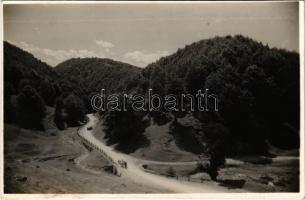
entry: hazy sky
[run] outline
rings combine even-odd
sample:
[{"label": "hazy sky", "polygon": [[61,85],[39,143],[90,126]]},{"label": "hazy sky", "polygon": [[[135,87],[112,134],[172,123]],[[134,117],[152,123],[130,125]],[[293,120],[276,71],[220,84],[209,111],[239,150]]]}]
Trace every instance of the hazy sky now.
[{"label": "hazy sky", "polygon": [[67,59],[74,57],[106,57],[143,67],[163,56],[173,53],[179,48],[199,40],[219,36],[241,34],[245,35],[269,45],[290,50],[298,51],[298,3],[284,2],[262,2],[258,3],[208,3],[170,4],[166,3],[108,4],[81,4],[33,5],[4,5],[4,39],[34,54],[35,56],[53,66]]}]

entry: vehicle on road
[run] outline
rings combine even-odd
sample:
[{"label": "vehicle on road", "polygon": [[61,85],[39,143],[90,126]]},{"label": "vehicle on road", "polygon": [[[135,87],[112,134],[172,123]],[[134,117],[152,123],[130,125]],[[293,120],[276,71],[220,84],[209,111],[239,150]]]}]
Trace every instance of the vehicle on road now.
[{"label": "vehicle on road", "polygon": [[122,168],[128,169],[127,168],[127,162],[123,160],[118,160],[118,162]]}]

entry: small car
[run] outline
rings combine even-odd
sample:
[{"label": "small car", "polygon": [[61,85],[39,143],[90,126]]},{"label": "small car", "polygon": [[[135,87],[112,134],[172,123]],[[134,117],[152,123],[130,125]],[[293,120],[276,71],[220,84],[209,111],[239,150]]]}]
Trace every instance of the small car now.
[{"label": "small car", "polygon": [[87,130],[92,130],[93,128],[92,127],[88,127]]}]

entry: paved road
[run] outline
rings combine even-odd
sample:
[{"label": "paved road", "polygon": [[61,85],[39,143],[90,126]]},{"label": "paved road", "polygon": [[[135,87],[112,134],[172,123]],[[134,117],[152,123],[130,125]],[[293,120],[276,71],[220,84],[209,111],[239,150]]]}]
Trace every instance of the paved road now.
[{"label": "paved road", "polygon": [[[221,192],[237,192],[242,190],[229,190],[223,187],[218,186],[215,182],[203,183],[197,183],[184,181],[157,175],[145,172],[141,166],[140,160],[137,159],[125,154],[116,151],[99,140],[92,135],[92,130],[87,130],[88,127],[92,127],[94,128],[98,121],[98,119],[92,114],[88,115],[89,120],[87,124],[80,128],[78,134],[84,139],[96,148],[102,152],[107,155],[113,163],[118,166],[121,175],[129,178],[136,182],[143,184],[170,190],[171,191],[181,193],[198,193]],[[118,164],[117,160],[122,160],[126,161],[128,165],[127,169],[121,168]]]}]

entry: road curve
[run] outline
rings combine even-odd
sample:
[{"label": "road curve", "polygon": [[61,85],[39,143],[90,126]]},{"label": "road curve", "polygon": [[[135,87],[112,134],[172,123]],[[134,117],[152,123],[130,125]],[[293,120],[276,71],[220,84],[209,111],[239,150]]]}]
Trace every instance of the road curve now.
[{"label": "road curve", "polygon": [[[104,153],[109,160],[119,168],[121,175],[129,178],[135,182],[141,183],[141,184],[169,190],[173,192],[182,193],[204,193],[227,192],[239,192],[243,190],[229,190],[223,187],[218,186],[215,182],[203,183],[197,183],[184,181],[157,175],[145,172],[141,167],[138,160],[126,154],[121,153],[114,150],[113,148],[106,145],[95,137],[92,133],[92,130],[87,130],[88,126],[94,128],[99,120],[92,114],[88,114],[88,120],[87,124],[80,128],[78,132],[79,136],[81,137],[100,151]],[[118,164],[118,160],[122,160],[127,161],[128,165],[127,169],[121,168]]]}]

